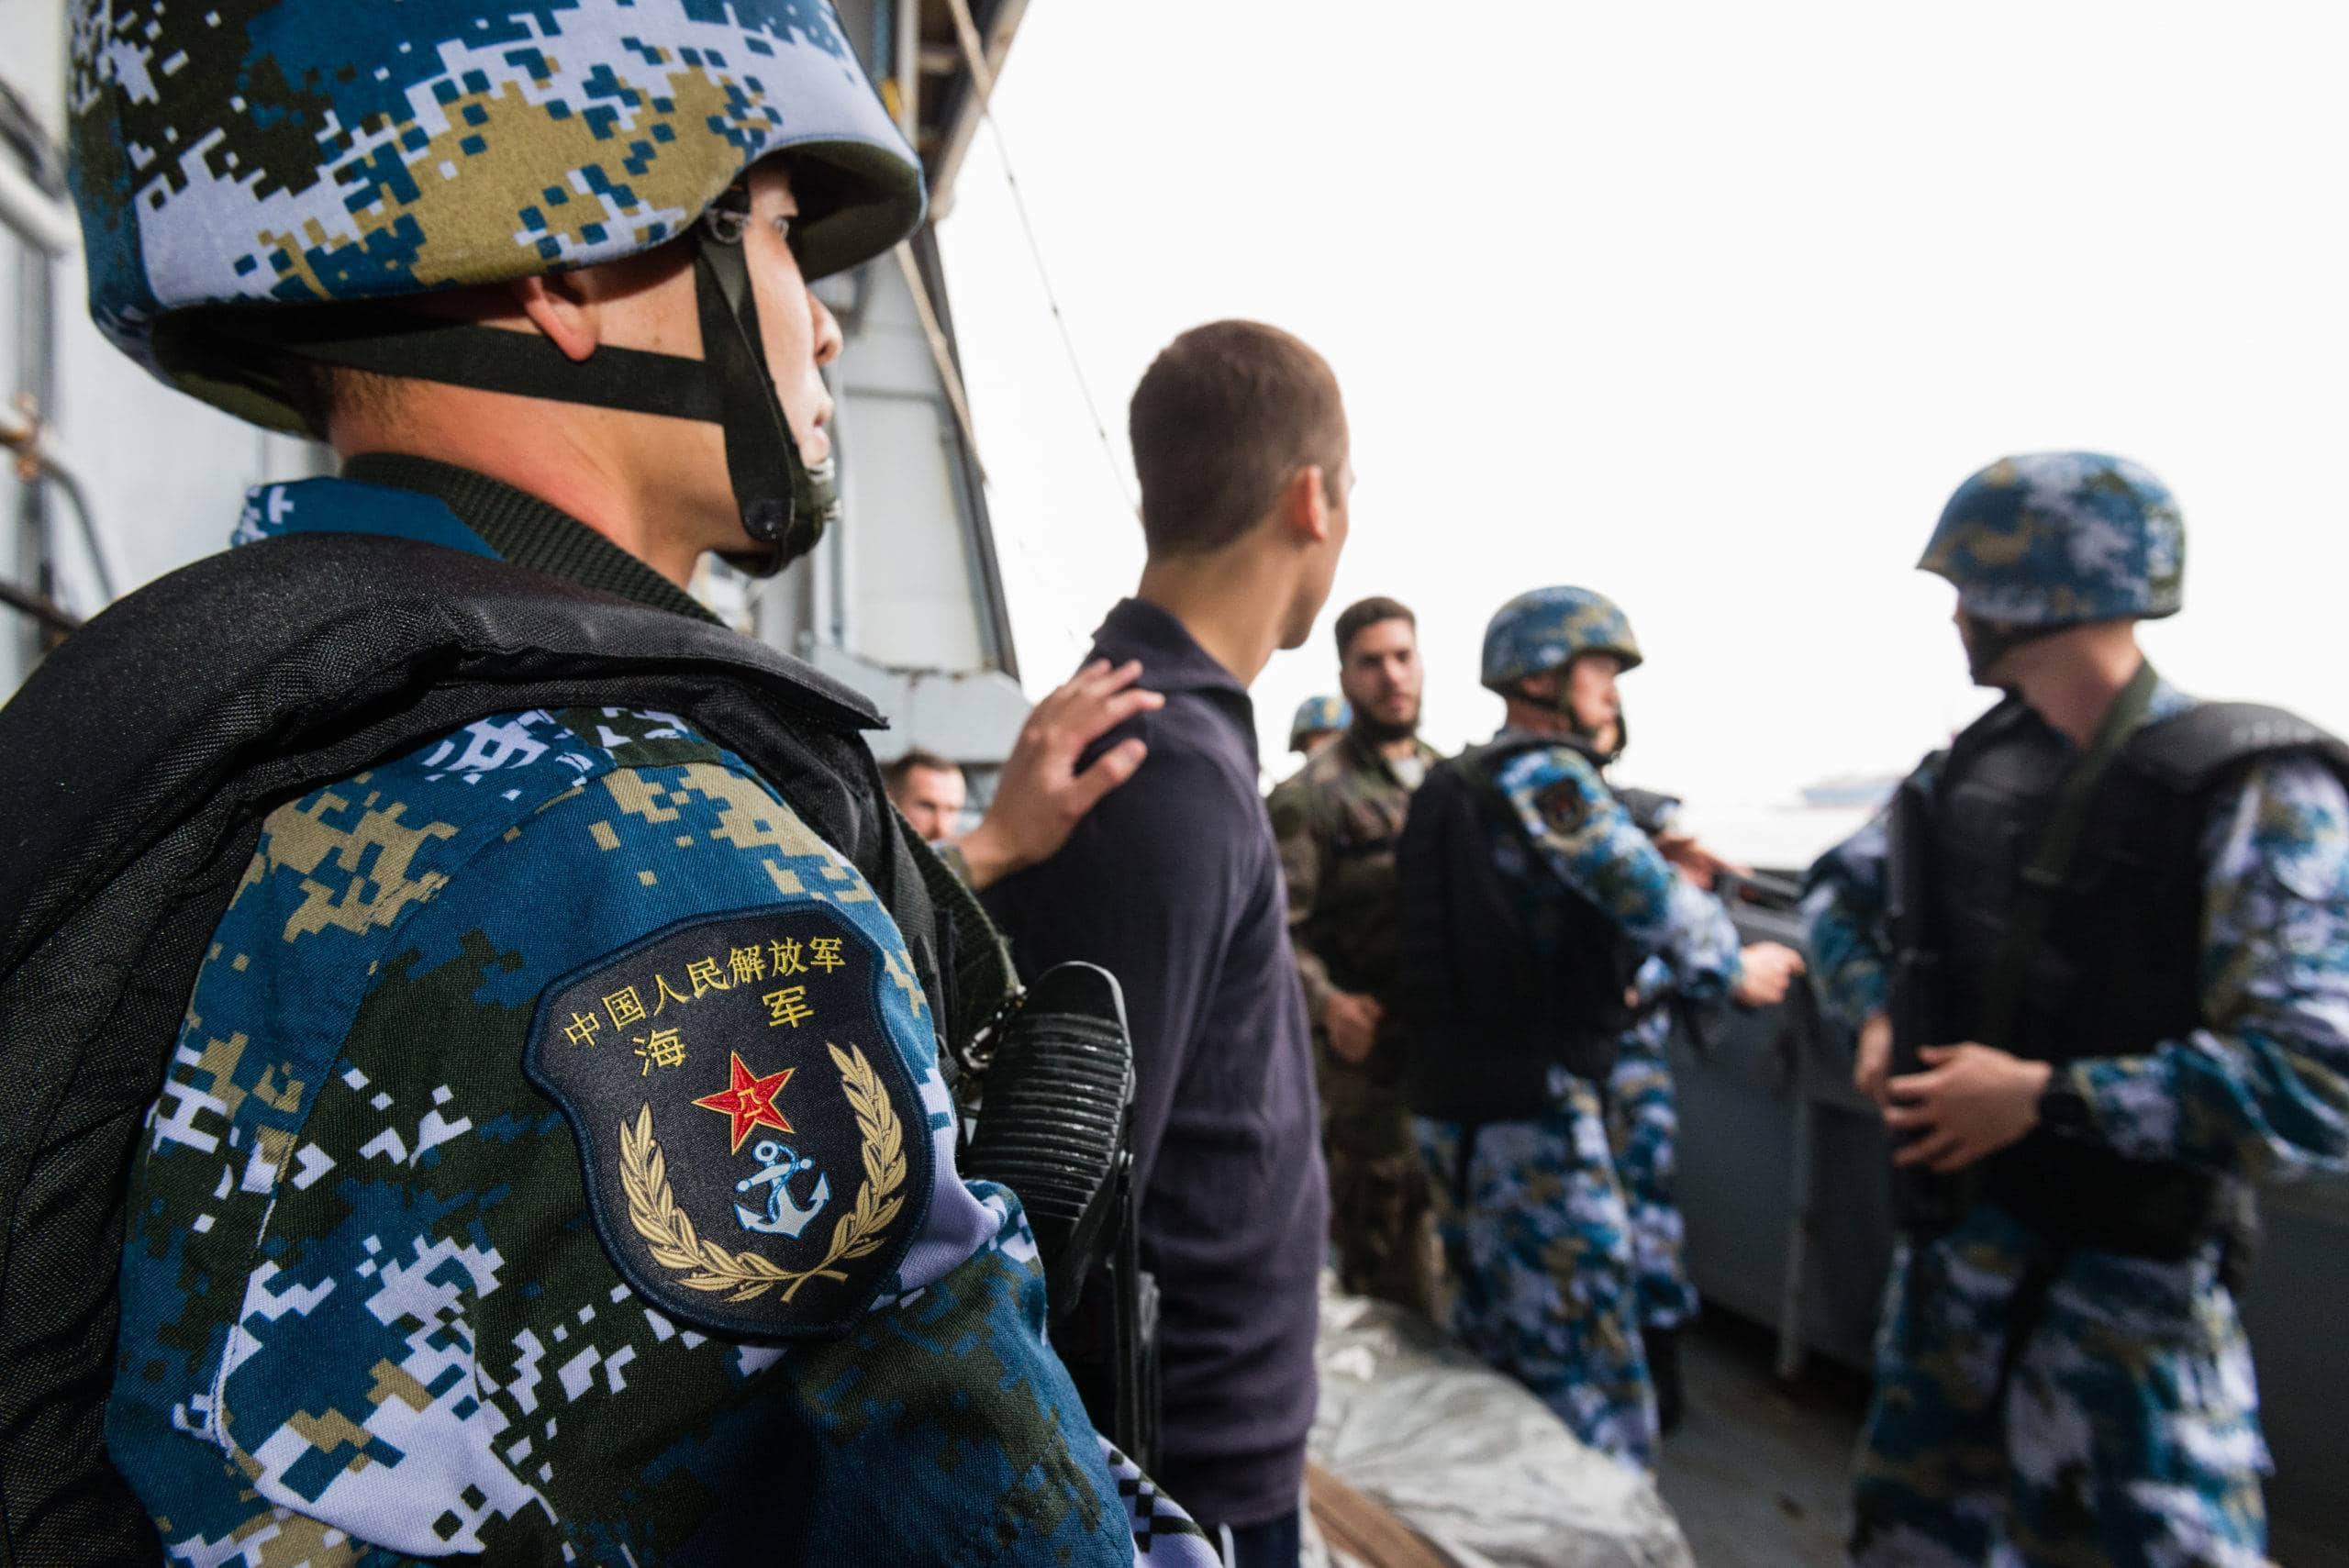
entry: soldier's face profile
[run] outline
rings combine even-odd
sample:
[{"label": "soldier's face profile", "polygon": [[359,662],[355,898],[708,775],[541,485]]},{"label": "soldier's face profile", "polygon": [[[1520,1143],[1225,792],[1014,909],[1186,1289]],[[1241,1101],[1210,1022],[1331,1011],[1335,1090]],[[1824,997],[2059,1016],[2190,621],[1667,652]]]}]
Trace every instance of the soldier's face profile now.
[{"label": "soldier's face profile", "polygon": [[1567,705],[1576,723],[1588,733],[1598,734],[1619,719],[1621,706],[1617,683],[1621,662],[1613,653],[1595,652],[1579,655],[1567,668]]},{"label": "soldier's face profile", "polygon": [[820,372],[840,355],[843,340],[836,320],[807,286],[790,242],[790,227],[800,212],[785,165],[772,158],[751,169],[747,178],[752,217],[743,234],[744,257],[756,295],[762,339],[779,398],[804,458],[815,463],[829,456],[832,400]]},{"label": "soldier's face profile", "polygon": [[[799,212],[786,168],[771,159],[745,176],[751,212],[740,242],[756,301],[760,334],[777,396],[804,458],[813,463],[829,457],[832,401],[820,372],[841,352],[841,334],[836,320],[809,290],[792,248],[790,229]],[[515,328],[565,334],[558,344],[575,360],[604,345],[699,359],[704,353],[691,253],[683,242],[635,258],[583,269],[545,284],[532,284],[550,303],[512,313]],[[728,475],[722,433],[716,424],[627,416],[605,422],[609,442],[627,450],[626,468],[651,477],[667,512],[690,531],[696,549],[729,549],[746,543]]]}]

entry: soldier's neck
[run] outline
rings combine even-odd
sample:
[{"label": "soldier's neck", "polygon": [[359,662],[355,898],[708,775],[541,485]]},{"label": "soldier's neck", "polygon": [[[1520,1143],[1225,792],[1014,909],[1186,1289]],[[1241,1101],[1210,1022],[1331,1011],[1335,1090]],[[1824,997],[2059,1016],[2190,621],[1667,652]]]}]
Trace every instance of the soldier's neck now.
[{"label": "soldier's neck", "polygon": [[2014,651],[2014,684],[2025,702],[2047,723],[2084,750],[2092,744],[2109,711],[2145,661],[2135,640],[2133,623],[2115,622],[2070,628]]},{"label": "soldier's neck", "polygon": [[686,508],[675,505],[674,486],[646,483],[651,477],[632,473],[624,454],[635,450],[618,421],[650,422],[647,417],[509,396],[461,386],[406,387],[389,417],[374,417],[363,409],[337,413],[332,442],[344,459],[368,452],[405,454],[454,464],[512,486],[569,515],[682,588],[690,581],[699,556],[723,540],[701,536]]}]

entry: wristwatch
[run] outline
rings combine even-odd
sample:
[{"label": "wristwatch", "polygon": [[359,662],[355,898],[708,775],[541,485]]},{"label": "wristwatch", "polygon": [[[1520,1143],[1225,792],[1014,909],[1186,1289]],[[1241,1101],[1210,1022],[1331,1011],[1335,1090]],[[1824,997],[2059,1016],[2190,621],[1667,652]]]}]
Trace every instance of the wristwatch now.
[{"label": "wristwatch", "polygon": [[2047,1084],[2036,1101],[2037,1113],[2042,1125],[2061,1136],[2086,1137],[2092,1131],[2092,1118],[2089,1106],[2068,1070],[2059,1066],[2052,1071]]}]

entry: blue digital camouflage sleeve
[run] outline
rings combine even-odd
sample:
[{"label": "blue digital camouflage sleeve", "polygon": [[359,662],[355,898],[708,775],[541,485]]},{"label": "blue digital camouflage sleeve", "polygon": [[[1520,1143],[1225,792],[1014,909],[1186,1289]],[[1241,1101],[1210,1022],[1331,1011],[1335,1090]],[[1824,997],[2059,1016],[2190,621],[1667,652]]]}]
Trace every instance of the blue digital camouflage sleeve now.
[{"label": "blue digital camouflage sleeve", "polygon": [[1807,928],[1806,948],[1810,974],[1825,1012],[1854,1032],[1885,1006],[1890,940],[1886,922],[1885,875],[1888,817],[1880,811],[1854,835],[1821,856],[1808,872],[1800,907]]},{"label": "blue digital camouflage sleeve", "polygon": [[936,1063],[927,1003],[895,926],[862,877],[740,762],[664,716],[580,709],[502,716],[274,811],[203,968],[131,1184],[109,1449],[180,1559],[277,1566],[479,1552],[490,1561],[918,1561],[1126,1563],[1153,1537],[1156,1561],[1210,1562],[1197,1532],[1097,1438],[1043,1334],[1044,1287],[1025,1219],[1008,1193],[955,1178],[953,1111]]},{"label": "blue digital camouflage sleeve", "polygon": [[[1887,968],[1892,958],[1887,910],[1887,867],[1890,810],[1888,803],[1854,835],[1821,856],[1808,872],[1800,908],[1807,926],[1807,957],[1813,984],[1828,1015],[1854,1032],[1887,1006]],[[1922,762],[1910,778],[1930,797],[1939,775],[1943,754],[1937,752]]]},{"label": "blue digital camouflage sleeve", "polygon": [[1642,955],[1660,957],[1670,965],[1682,994],[1696,1001],[1724,995],[1739,977],[1741,943],[1734,927],[1720,903],[1680,876],[1633,821],[1586,759],[1567,747],[1546,747],[1520,753],[1502,763],[1496,780],[1552,870],[1568,887],[1603,912]]},{"label": "blue digital camouflage sleeve", "polygon": [[2331,772],[2311,759],[2284,758],[2261,764],[2209,823],[2204,842],[2205,890],[2202,1012],[2210,1026],[2137,1057],[2087,1059],[2068,1070],[2091,1111],[2087,1135],[2132,1158],[2180,1161],[2257,1176],[2349,1167],[2349,794]]}]

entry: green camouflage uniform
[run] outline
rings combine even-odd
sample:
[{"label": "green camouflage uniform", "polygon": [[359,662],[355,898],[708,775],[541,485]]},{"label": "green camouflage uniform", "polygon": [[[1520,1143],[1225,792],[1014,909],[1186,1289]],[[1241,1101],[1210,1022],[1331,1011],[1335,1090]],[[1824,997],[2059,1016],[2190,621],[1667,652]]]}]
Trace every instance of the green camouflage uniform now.
[{"label": "green camouflage uniform", "polygon": [[[1319,1045],[1316,1065],[1330,1187],[1331,1236],[1344,1288],[1432,1314],[1431,1250],[1426,1242],[1427,1178],[1414,1148],[1392,1012],[1371,1055],[1364,1063],[1342,1062],[1330,1049],[1321,1024],[1332,991],[1347,989],[1383,997],[1397,968],[1395,849],[1408,809],[1411,790],[1358,730],[1349,730],[1271,793],[1270,808],[1287,886],[1290,932]],[[1415,741],[1420,772],[1439,759],[1433,749]]]}]

